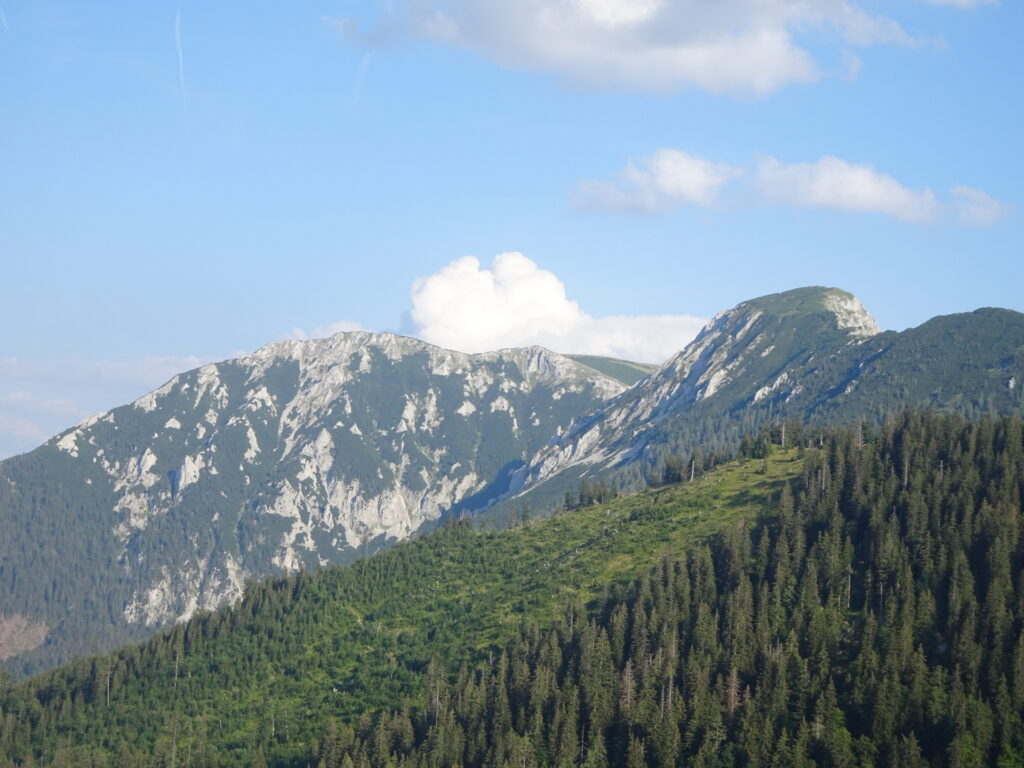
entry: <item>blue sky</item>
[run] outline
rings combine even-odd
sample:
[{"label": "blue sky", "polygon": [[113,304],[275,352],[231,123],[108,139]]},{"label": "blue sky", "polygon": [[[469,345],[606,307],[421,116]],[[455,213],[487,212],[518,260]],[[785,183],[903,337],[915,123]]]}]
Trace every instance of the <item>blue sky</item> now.
[{"label": "blue sky", "polygon": [[[354,327],[400,331],[457,347],[534,342],[656,358],[711,315],[749,297],[809,284],[838,285],[858,295],[885,328],[903,329],[940,314],[996,305],[1024,311],[1021,204],[1024,49],[1024,5],[1014,2],[723,0],[557,0],[238,3],[0,1],[0,323],[0,456],[31,447],[78,418],[136,397],[180,369],[286,337]],[[452,311],[451,291],[475,291],[476,302]],[[462,324],[484,329],[471,338],[458,336]]]}]

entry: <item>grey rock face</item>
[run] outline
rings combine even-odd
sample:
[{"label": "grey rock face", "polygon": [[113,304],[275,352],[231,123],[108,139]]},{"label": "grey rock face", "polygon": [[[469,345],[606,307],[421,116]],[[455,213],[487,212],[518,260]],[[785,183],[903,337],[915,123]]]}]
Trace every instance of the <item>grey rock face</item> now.
[{"label": "grey rock face", "polygon": [[[355,332],[320,340],[277,342],[247,356],[183,373],[131,404],[93,417],[56,437],[35,452],[0,464],[0,501],[9,535],[0,549],[39,548],[35,568],[63,569],[71,559],[80,575],[63,602],[31,589],[8,596],[0,609],[18,610],[46,621],[60,637],[61,611],[70,611],[83,581],[98,583],[118,594],[105,619],[109,624],[152,628],[238,598],[247,577],[349,561],[390,541],[403,539],[468,499],[481,503],[500,490],[504,473],[528,460],[552,435],[565,430],[574,417],[624,390],[620,383],[570,359],[535,346],[468,356],[395,335]],[[89,552],[56,552],[52,542],[25,542],[18,519],[60,518],[64,511],[41,495],[20,493],[27,485],[86,490],[92,517],[78,533],[90,542]]]}]

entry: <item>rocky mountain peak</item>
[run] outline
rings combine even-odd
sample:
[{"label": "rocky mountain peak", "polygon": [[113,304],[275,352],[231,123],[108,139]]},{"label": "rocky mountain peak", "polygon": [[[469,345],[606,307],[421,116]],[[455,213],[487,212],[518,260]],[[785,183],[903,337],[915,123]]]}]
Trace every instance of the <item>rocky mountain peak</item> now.
[{"label": "rocky mountain peak", "polygon": [[[508,474],[584,413],[627,388],[624,382],[540,346],[468,355],[395,334],[354,331],[319,339],[275,341],[250,354],[184,372],[136,401],[83,421],[31,453],[0,463],[0,507],[9,517],[12,534],[0,546],[0,561],[39,548],[33,567],[56,573],[79,568],[82,557],[98,560],[116,597],[108,600],[109,611],[92,619],[97,630],[123,640],[142,627],[154,627],[236,599],[247,577],[347,561],[411,534],[454,510],[472,509],[504,490]],[[62,623],[82,596],[69,592],[66,605],[45,599],[46,580],[0,602],[0,616],[19,614],[49,628],[45,645],[26,651],[32,664],[58,660],[81,647],[82,632]],[[92,516],[80,554],[31,533],[33,520],[58,528],[56,518],[87,503]],[[37,482],[59,490],[33,492]]]},{"label": "rocky mountain peak", "polygon": [[690,401],[701,400],[713,395],[725,385],[742,383],[754,371],[760,377],[770,368],[779,368],[795,358],[808,355],[816,346],[847,343],[847,337],[859,340],[879,333],[879,325],[857,298],[841,289],[821,287],[805,287],[749,300],[716,315],[689,345],[668,361],[652,377],[650,385],[661,410],[681,400]]},{"label": "rocky mountain peak", "polygon": [[629,462],[643,450],[652,426],[695,408],[711,407],[708,402],[756,404],[799,396],[804,389],[800,374],[808,365],[879,333],[878,323],[854,296],[835,287],[805,287],[750,300],[715,315],[686,347],[667,361],[645,381],[577,420],[571,429],[540,453],[516,478],[521,489],[536,484],[572,465],[598,465]]},{"label": "rocky mountain peak", "polygon": [[812,318],[822,318],[835,329],[843,330],[859,338],[869,337],[881,332],[877,322],[864,306],[853,294],[835,287],[810,286],[764,296],[744,302],[726,313],[742,313],[747,314],[761,312],[788,323],[804,323]]},{"label": "rocky mountain peak", "polygon": [[248,365],[261,372],[269,365],[284,361],[297,362],[303,370],[333,369],[339,367],[364,372],[370,363],[365,354],[375,350],[392,362],[421,353],[434,374],[444,375],[463,372],[474,366],[504,362],[515,366],[521,373],[539,381],[586,380],[609,398],[623,389],[620,383],[566,356],[537,345],[520,348],[509,348],[483,353],[467,353],[440,347],[417,339],[388,332],[343,331],[321,339],[287,340],[267,344],[252,354],[239,358],[237,362]]},{"label": "rocky mountain peak", "polygon": [[853,335],[860,338],[866,338],[879,334],[881,330],[876,320],[858,299],[851,294],[834,289],[825,298],[825,307],[836,315],[838,328],[848,330]]}]

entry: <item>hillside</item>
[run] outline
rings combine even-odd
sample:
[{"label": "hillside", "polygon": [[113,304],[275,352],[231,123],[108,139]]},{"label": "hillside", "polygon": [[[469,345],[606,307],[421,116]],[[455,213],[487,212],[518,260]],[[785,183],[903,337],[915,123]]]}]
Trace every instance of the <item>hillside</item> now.
[{"label": "hillside", "polygon": [[183,373],[135,402],[91,418],[30,453],[0,462],[0,660],[19,675],[150,635],[157,628],[239,598],[246,578],[346,562],[412,534],[463,503],[486,500],[507,488],[506,471],[521,464],[580,413],[624,389],[620,382],[541,347],[468,356],[395,335],[353,332],[321,340],[278,342],[247,356]]},{"label": "hillside", "polygon": [[239,597],[245,579],[352,561],[466,513],[503,526],[523,507],[543,517],[562,509],[583,480],[633,492],[665,477],[669,467],[714,465],[767,423],[827,425],[861,420],[874,425],[905,406],[967,415],[1024,411],[1024,315],[996,308],[942,317],[901,333],[884,332],[855,297],[836,288],[809,287],[753,299],[717,315],[688,346],[651,374],[644,365],[593,356],[563,356],[538,347],[467,355],[390,334],[343,333],[324,340],[274,343],[252,355],[187,372],[133,403],[86,421],[30,453],[0,463],[0,663],[20,677],[83,654],[103,651]]},{"label": "hillside", "polygon": [[643,487],[650,477],[659,477],[669,456],[690,457],[695,451],[731,454],[745,434],[752,434],[765,422],[789,419],[802,424],[829,425],[864,420],[877,425],[888,412],[920,407],[967,416],[1024,412],[1024,314],[998,308],[940,317],[903,332],[880,332],[876,321],[853,295],[834,288],[808,287],[753,299],[714,317],[691,344],[635,386],[576,420],[571,430],[540,450],[528,465],[516,471],[509,498],[541,508],[550,507],[583,477],[603,478],[626,490]]},{"label": "hillside", "polygon": [[914,412],[886,422],[876,434],[860,428],[790,433],[788,451],[776,446],[781,430],[767,431],[745,444],[751,457],[719,468],[696,481],[622,498],[500,533],[478,533],[462,523],[350,566],[256,585],[237,608],[199,617],[140,647],[80,662],[11,689],[4,697],[0,753],[19,763],[31,756],[42,765],[116,765],[421,766],[549,765],[710,766],[781,765],[1014,766],[1024,751],[1024,514],[1024,423],[1015,418],[969,424],[959,419]]},{"label": "hillside", "polygon": [[[364,710],[376,710],[423,693],[423,673],[433,660],[455,670],[463,663],[476,664],[515,635],[525,622],[549,623],[568,602],[582,610],[612,583],[637,576],[666,552],[677,552],[736,521],[752,522],[768,508],[784,481],[796,478],[802,465],[790,451],[773,456],[764,475],[757,460],[731,464],[690,485],[660,489],[499,533],[476,532],[464,523],[446,526],[433,534],[347,566],[275,580],[251,588],[236,608],[199,616],[145,644],[111,656],[81,660],[14,689],[4,706],[44,753],[61,743],[87,743],[117,755],[122,743],[147,753],[166,752],[177,727],[181,751],[203,749],[234,765],[248,765],[273,718],[276,744],[263,746],[273,764],[302,765],[328,716],[355,722]],[[25,753],[8,747],[19,761]],[[15,744],[24,737],[10,733]]]},{"label": "hillside", "polygon": [[[327,723],[316,752],[321,767],[364,766],[619,765],[634,768],[776,766],[1020,766],[1024,760],[1024,548],[1021,494],[1024,489],[1024,426],[1018,419],[966,427],[961,421],[916,414],[888,423],[867,443],[860,428],[832,433],[807,450],[801,482],[756,529],[730,528],[703,547],[662,560],[639,579],[608,592],[586,619],[569,609],[548,627],[523,631],[490,665],[432,684],[430,697],[418,706],[393,710],[350,730]],[[755,440],[754,451],[770,450],[769,444]]]}]

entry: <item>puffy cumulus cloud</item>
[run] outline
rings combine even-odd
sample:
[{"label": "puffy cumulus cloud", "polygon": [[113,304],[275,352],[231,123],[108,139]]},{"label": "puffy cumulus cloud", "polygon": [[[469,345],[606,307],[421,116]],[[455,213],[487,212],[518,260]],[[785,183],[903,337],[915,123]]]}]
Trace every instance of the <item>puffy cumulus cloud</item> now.
[{"label": "puffy cumulus cloud", "polygon": [[579,0],[400,0],[389,4],[381,28],[364,34],[350,18],[332,21],[347,36],[377,43],[399,32],[467,49],[513,68],[555,72],[579,83],[667,90],[690,86],[710,91],[749,95],[765,95],[789,84],[815,81],[823,75],[807,43],[840,47],[912,42],[910,36],[892,19],[870,14],[849,0]]},{"label": "puffy cumulus cloud", "polygon": [[612,182],[588,181],[581,183],[574,202],[578,208],[618,211],[662,212],[679,204],[689,204],[708,207],[715,203],[723,187],[743,173],[743,169],[720,163],[716,163],[675,149],[662,149],[636,163],[630,162],[617,180]]},{"label": "puffy cumulus cloud", "polygon": [[457,259],[434,274],[416,280],[411,289],[411,317],[422,338],[431,343],[468,352],[481,352],[499,348],[541,343],[540,339],[563,338],[586,316],[577,303],[568,299],[563,283],[553,273],[541,269],[532,261],[519,253],[502,253],[495,258],[491,269],[482,269],[479,260],[470,256]]},{"label": "puffy cumulus cloud", "polygon": [[149,356],[132,360],[93,360],[77,358],[34,358],[12,357],[0,359],[0,458],[30,450],[67,427],[93,414],[131,401],[159,386],[176,374],[211,361],[200,357]]},{"label": "puffy cumulus cloud", "polygon": [[835,157],[825,157],[813,163],[785,164],[773,158],[764,159],[757,165],[756,184],[763,199],[768,203],[885,214],[907,222],[921,222],[933,219],[939,210],[932,190],[910,190],[894,179],[867,166],[853,164]]},{"label": "puffy cumulus cloud", "polygon": [[415,281],[412,287],[410,316],[419,337],[436,345],[468,352],[477,352],[538,344],[563,353],[581,353],[610,356],[643,362],[662,362],[692,339],[704,323],[705,319],[686,315],[593,317],[567,296],[565,286],[559,278],[520,253],[504,253],[495,257],[490,268],[483,268],[478,259],[469,256],[457,259],[435,273]]},{"label": "puffy cumulus cloud", "polygon": [[871,167],[828,156],[814,162],[788,163],[769,157],[749,167],[722,164],[674,149],[661,149],[638,163],[630,162],[614,182],[584,181],[578,185],[573,202],[577,208],[625,213],[661,213],[680,206],[710,207],[719,204],[735,208],[749,203],[881,214],[906,222],[920,223],[946,219],[970,226],[992,225],[1008,214],[1010,207],[980,190],[960,185],[951,189],[948,202],[940,202],[930,189],[913,189]]},{"label": "puffy cumulus cloud", "polygon": [[962,185],[958,185],[951,190],[952,207],[963,224],[971,226],[991,226],[1010,213],[1010,206],[977,189]]}]

